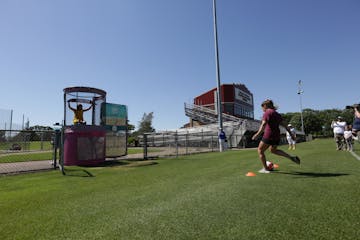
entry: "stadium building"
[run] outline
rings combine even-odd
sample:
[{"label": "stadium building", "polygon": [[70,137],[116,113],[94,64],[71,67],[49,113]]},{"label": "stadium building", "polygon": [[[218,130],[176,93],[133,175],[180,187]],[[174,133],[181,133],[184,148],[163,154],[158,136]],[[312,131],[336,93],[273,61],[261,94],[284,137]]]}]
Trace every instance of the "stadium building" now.
[{"label": "stadium building", "polygon": [[[221,108],[223,114],[236,117],[236,118],[249,119],[254,120],[254,106],[253,95],[244,84],[234,84],[224,84],[220,86],[221,100]],[[197,110],[192,113],[186,110],[186,115],[190,117],[190,120],[189,127],[207,124],[213,122],[209,119],[205,119],[204,116],[199,116],[200,110],[206,108],[213,111],[217,114],[217,88],[214,88],[194,98],[193,106],[188,106],[188,108],[197,108]],[[214,119],[216,123],[217,118]]]},{"label": "stadium building", "polygon": [[[227,136],[229,147],[237,147],[240,145],[244,147],[249,146],[248,140],[252,134],[258,130],[261,121],[254,119],[254,104],[253,95],[244,84],[234,84],[222,84],[220,87],[222,116],[223,124],[223,129]],[[185,115],[189,117],[190,121],[184,126],[183,131],[200,132],[206,131],[208,133],[216,136],[218,133],[217,88],[214,88],[194,98],[193,104],[185,103]]]},{"label": "stadium building", "polygon": [[[171,131],[158,131],[155,133],[150,133],[145,140],[149,145],[154,147],[165,146],[176,149],[177,152],[184,148],[187,153],[190,148],[209,149],[218,148],[218,134],[219,132],[217,104],[217,88],[214,88],[194,98],[192,103],[184,103],[185,115],[190,119],[189,123],[185,124],[182,128]],[[261,121],[254,119],[254,104],[253,95],[244,84],[224,84],[220,86],[222,116],[223,126],[223,130],[226,136],[228,148],[237,148],[256,147],[259,142],[251,139],[254,133],[258,131]],[[280,129],[283,136],[283,142],[286,143],[285,134],[285,130],[282,126]]]}]

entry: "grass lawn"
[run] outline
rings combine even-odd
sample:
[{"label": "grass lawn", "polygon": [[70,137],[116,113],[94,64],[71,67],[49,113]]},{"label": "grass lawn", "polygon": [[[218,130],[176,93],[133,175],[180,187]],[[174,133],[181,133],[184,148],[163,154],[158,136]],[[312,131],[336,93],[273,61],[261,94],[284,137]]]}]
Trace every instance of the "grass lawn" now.
[{"label": "grass lawn", "polygon": [[0,163],[11,163],[15,162],[32,161],[36,161],[49,160],[53,159],[53,152],[51,151],[44,151],[42,152],[27,152],[21,153],[23,152],[18,153],[14,153],[2,156],[0,156]]},{"label": "grass lawn", "polygon": [[[129,154],[136,154],[143,153],[143,148],[141,147],[128,147],[127,152]],[[162,150],[158,148],[148,148],[148,152],[161,152]]]},{"label": "grass lawn", "polygon": [[[358,239],[360,235],[360,206],[359,202],[360,190],[360,162],[348,152],[335,150],[335,146],[332,140],[315,140],[311,142],[299,144],[297,150],[291,152],[300,156],[302,160],[301,167],[287,160],[268,153],[268,159],[279,165],[278,170],[270,174],[261,174],[257,172],[261,167],[255,150],[228,151],[221,153],[208,153],[168,159],[159,159],[155,161],[145,161],[138,165],[114,165],[110,167],[85,168],[75,167],[68,170],[68,176],[62,176],[59,171],[53,171],[4,177],[0,177],[0,239],[193,239],[292,239],[350,239]],[[255,177],[245,177],[249,170],[258,173]],[[360,147],[357,142],[355,149]]]},{"label": "grass lawn", "polygon": [[15,143],[19,144],[22,148],[22,149],[31,150],[52,150],[53,148],[53,147],[50,142],[51,141],[42,141],[44,142],[38,141],[30,141],[25,143],[23,142],[5,142],[0,143],[0,150],[7,150],[11,147],[13,143]]},{"label": "grass lawn", "polygon": [[[26,143],[26,148],[23,143],[19,143],[22,147],[23,150],[25,149],[27,151],[22,151],[5,152],[4,154],[0,155],[0,163],[22,162],[25,161],[35,161],[48,160],[53,159],[53,147],[50,142],[32,141]],[[0,150],[9,150],[10,146],[14,143],[9,142],[11,143],[0,143]]]}]

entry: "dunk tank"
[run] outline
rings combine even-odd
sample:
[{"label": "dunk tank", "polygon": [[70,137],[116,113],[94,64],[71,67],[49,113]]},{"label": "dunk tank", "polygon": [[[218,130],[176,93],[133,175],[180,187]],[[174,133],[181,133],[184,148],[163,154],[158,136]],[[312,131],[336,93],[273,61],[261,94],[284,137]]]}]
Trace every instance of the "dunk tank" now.
[{"label": "dunk tank", "polygon": [[64,89],[64,109],[63,142],[63,157],[62,161],[64,166],[94,166],[99,165],[105,162],[106,158],[112,158],[127,155],[127,108],[125,105],[106,103],[106,92],[100,89],[88,87],[70,87]]}]

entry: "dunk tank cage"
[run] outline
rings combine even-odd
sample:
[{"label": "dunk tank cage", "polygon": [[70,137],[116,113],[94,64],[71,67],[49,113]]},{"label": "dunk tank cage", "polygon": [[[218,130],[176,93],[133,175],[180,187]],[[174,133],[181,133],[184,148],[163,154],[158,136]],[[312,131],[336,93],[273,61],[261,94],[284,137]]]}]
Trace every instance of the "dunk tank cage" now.
[{"label": "dunk tank cage", "polygon": [[[106,101],[106,92],[100,89],[88,87],[70,87],[64,89],[64,116],[63,141],[63,165],[68,166],[76,165],[81,166],[94,166],[105,161],[105,154],[106,130],[102,123],[101,117],[102,109],[105,105]],[[75,112],[71,109],[76,109],[78,105],[82,105],[83,113],[83,121],[81,122],[75,121],[74,116]]]}]

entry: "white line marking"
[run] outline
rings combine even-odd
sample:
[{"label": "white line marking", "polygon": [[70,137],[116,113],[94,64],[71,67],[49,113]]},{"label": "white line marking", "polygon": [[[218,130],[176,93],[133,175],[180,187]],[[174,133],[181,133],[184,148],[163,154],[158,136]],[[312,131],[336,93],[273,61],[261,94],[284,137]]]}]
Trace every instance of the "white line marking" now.
[{"label": "white line marking", "polygon": [[359,156],[355,153],[353,151],[349,152],[358,160],[360,161],[360,156]]}]

